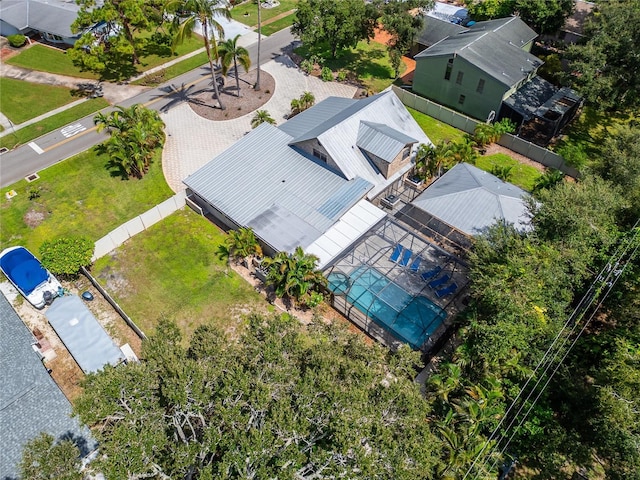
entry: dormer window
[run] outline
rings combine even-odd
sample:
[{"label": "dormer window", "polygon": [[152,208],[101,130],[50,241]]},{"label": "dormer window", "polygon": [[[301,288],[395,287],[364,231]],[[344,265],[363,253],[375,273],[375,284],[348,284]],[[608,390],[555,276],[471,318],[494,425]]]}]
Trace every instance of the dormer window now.
[{"label": "dormer window", "polygon": [[325,163],[327,163],[327,155],[320,151],[314,148],[313,151],[313,156],[319,159]]}]

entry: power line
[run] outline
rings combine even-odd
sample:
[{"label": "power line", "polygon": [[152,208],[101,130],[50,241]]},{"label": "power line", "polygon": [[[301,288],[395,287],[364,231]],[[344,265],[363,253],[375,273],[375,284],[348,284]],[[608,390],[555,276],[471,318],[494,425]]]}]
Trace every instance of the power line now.
[{"label": "power line", "polygon": [[[611,256],[609,261],[601,270],[552,342],[519,392],[516,396],[498,424],[491,434],[463,477],[464,480],[471,474],[479,460],[484,456],[484,460],[480,466],[484,467],[489,462],[491,457],[516,421],[526,404],[538,387],[547,372],[577,327],[578,323],[601,294],[605,286],[609,287],[602,300],[604,300],[615,284],[626,266],[630,262],[638,248],[638,245],[628,257],[621,270],[620,266],[629,249],[640,235],[640,229],[637,228],[640,223],[640,217],[632,228],[633,236],[625,242],[621,242]],[[520,405],[517,412],[513,416],[498,441],[490,448],[489,452],[485,454],[491,443],[498,435],[510,413],[515,407],[530,383],[544,365],[543,371],[536,382]],[[601,300],[594,312],[555,368],[551,376],[556,372],[596,311],[602,304]],[[550,381],[550,377],[521,421],[507,443],[509,443],[530,412],[533,406]],[[573,325],[568,334],[563,335],[570,325]],[[505,448],[500,453],[504,452]]]}]

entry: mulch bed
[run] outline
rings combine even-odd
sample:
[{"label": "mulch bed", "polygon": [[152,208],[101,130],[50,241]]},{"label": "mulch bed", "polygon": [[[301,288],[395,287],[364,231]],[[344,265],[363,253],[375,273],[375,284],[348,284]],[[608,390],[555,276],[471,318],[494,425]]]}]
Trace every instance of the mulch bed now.
[{"label": "mulch bed", "polygon": [[257,71],[253,70],[239,75],[240,83],[240,97],[237,96],[235,76],[231,74],[225,78],[225,85],[220,93],[225,110],[220,109],[212,87],[202,91],[190,97],[189,104],[195,113],[209,120],[229,120],[237,118],[259,109],[272,98],[275,88],[275,81],[273,77],[262,69],[260,75],[260,90],[256,91],[253,87],[256,81]]}]

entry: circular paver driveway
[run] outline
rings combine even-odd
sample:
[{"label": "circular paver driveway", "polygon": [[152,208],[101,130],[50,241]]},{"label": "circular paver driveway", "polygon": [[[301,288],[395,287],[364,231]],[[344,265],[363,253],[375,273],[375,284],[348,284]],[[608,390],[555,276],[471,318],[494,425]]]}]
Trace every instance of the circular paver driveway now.
[{"label": "circular paver driveway", "polygon": [[[198,116],[185,102],[161,115],[166,125],[167,138],[163,152],[163,170],[169,186],[176,192],[184,189],[183,179],[207,163],[251,130],[250,124],[253,113],[232,120],[222,121],[211,121]],[[352,98],[356,91],[355,87],[335,82],[324,82],[317,78],[304,75],[287,56],[282,56],[265,64],[261,68],[274,77],[276,86],[273,96],[261,109],[267,110],[279,125],[283,123],[290,110],[290,102],[306,91],[314,93],[316,104],[330,96]]]}]

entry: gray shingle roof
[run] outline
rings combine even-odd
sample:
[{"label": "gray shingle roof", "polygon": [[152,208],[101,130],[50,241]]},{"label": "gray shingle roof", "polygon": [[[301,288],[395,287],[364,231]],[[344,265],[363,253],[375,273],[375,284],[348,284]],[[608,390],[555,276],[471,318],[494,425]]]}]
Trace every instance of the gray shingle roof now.
[{"label": "gray shingle roof", "polygon": [[31,346],[35,340],[4,295],[0,293],[0,453],[0,477],[4,480],[17,478],[17,466],[21,458],[23,445],[43,432],[48,432],[57,439],[72,437],[76,440],[85,455],[96,447],[88,429],[80,425],[76,419],[70,417],[71,405],[49,374]]},{"label": "gray shingle roof", "polygon": [[39,31],[57,35],[64,37],[71,37],[74,35],[71,31],[70,27],[77,17],[79,8],[73,0],[66,1],[62,0],[2,0],[2,4],[0,7],[0,18],[9,24],[20,30],[30,28]]},{"label": "gray shingle roof", "polygon": [[267,124],[262,124],[185,180],[187,186],[238,224],[253,227],[261,238],[279,250],[292,251],[298,244],[304,247],[311,243],[337,221],[344,212],[362,198],[373,185],[359,178],[348,181],[312,157],[289,145],[292,137],[277,127]]},{"label": "gray shingle roof", "polygon": [[424,17],[424,22],[422,31],[416,36],[416,42],[426,46],[431,46],[449,36],[458,34],[468,30],[468,28],[437,18],[428,15]]},{"label": "gray shingle roof", "polygon": [[514,86],[526,78],[532,71],[537,69],[543,63],[537,57],[510,43],[506,43],[489,31],[470,31],[447,38],[418,54],[415,58],[458,55],[508,87]]},{"label": "gray shingle roof", "polygon": [[381,158],[387,162],[391,162],[406,145],[418,142],[418,140],[383,124],[365,121],[361,121],[356,143],[358,147]]},{"label": "gray shingle roof", "polygon": [[528,193],[521,189],[469,164],[461,163],[452,168],[430,186],[412,202],[413,205],[433,215],[448,224],[469,235],[478,235],[498,220],[503,220],[514,225],[518,230],[525,231],[531,228],[527,214],[527,208],[523,199]]},{"label": "gray shingle roof", "polygon": [[532,29],[523,21],[517,16],[503,18],[484,21],[482,21],[468,26],[469,30],[474,31],[491,31],[505,43],[510,43],[520,48],[532,41],[537,37],[537,33]]}]

